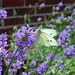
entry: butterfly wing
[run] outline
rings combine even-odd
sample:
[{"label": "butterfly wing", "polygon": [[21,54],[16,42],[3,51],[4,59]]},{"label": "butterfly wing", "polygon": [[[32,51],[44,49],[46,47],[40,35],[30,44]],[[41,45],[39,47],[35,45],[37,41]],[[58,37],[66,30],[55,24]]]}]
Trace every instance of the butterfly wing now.
[{"label": "butterfly wing", "polygon": [[41,32],[43,32],[51,36],[52,37],[56,36],[57,35],[57,31],[53,29],[41,29]]},{"label": "butterfly wing", "polygon": [[45,33],[41,33],[39,37],[38,36],[38,40],[36,40],[37,42],[38,43],[42,45],[49,46],[50,46],[50,41],[49,43],[48,38]]},{"label": "butterfly wing", "polygon": [[[56,35],[57,35],[56,31],[52,29],[38,29],[37,32],[36,38],[36,42],[42,45],[48,46],[52,45],[50,46],[58,46],[58,45],[57,41],[52,37]],[[53,35],[50,36],[49,33],[50,35],[50,30],[51,32]],[[54,32],[56,34],[53,34]],[[53,33],[52,33],[52,32],[53,32]]]},{"label": "butterfly wing", "polygon": [[58,46],[58,44],[56,40],[52,37],[48,35],[46,35],[48,39],[48,41],[49,41],[51,46]]}]

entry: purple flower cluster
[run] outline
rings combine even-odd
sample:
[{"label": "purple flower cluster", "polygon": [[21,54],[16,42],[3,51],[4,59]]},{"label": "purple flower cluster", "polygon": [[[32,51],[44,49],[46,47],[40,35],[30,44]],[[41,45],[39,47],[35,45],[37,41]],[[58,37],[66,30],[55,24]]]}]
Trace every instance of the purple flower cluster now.
[{"label": "purple flower cluster", "polygon": [[[17,38],[17,42],[16,40],[15,43],[17,46],[15,47],[13,52],[10,52],[7,54],[6,55],[8,59],[6,61],[7,64],[9,65],[12,60],[12,58],[14,58],[12,66],[9,70],[10,75],[12,73],[15,75],[16,75],[18,69],[22,69],[21,68],[24,63],[24,60],[27,60],[28,56],[28,54],[26,52],[27,47],[33,46],[32,45],[36,40],[36,36],[34,32],[34,29],[36,28],[32,27],[33,28],[29,27],[29,25],[26,26],[28,27],[22,26],[21,29],[17,30],[19,31],[17,33],[16,31],[15,38]],[[36,62],[34,61],[31,62],[33,63],[29,66],[35,66],[36,64]],[[34,63],[35,63],[35,64],[34,65]]]},{"label": "purple flower cluster", "polygon": [[47,72],[48,68],[46,67],[49,65],[49,61],[48,63],[44,62],[43,64],[42,62],[38,68],[36,68],[35,72],[39,74],[45,74],[43,73]]},{"label": "purple flower cluster", "polygon": [[[16,46],[13,52],[10,52],[6,54],[7,58],[6,63],[9,65],[11,61],[14,62],[12,64],[12,68],[11,66],[9,70],[8,70],[10,74],[16,75],[18,69],[22,70],[21,69],[22,65],[24,64],[24,60],[27,60],[28,56],[28,54],[26,52],[22,51],[22,49],[17,46]],[[13,58],[15,60],[12,61]]]},{"label": "purple flower cluster", "polygon": [[38,17],[37,21],[41,21],[43,19],[40,17]]},{"label": "purple flower cluster", "polygon": [[63,5],[63,2],[58,3],[58,6],[54,7],[53,8],[53,16],[55,16],[55,14],[58,14],[60,9],[60,7],[64,6]]},{"label": "purple flower cluster", "polygon": [[75,29],[75,25],[68,25],[65,27],[69,30],[67,31],[71,31],[71,29]]},{"label": "purple flower cluster", "polygon": [[74,58],[71,56],[75,55],[75,43],[74,45],[70,45],[68,49],[67,47],[64,53],[64,57],[65,56],[70,59],[70,58]]},{"label": "purple flower cluster", "polygon": [[3,20],[7,18],[7,11],[4,9],[0,9],[0,22],[1,22],[5,21]]},{"label": "purple flower cluster", "polygon": [[45,7],[45,3],[41,3],[39,7],[39,9],[44,8]]},{"label": "purple flower cluster", "polygon": [[60,60],[59,56],[58,56],[53,59],[58,62],[55,64],[57,65],[59,69],[65,69],[63,68],[67,67],[62,64],[61,63],[61,58]]},{"label": "purple flower cluster", "polygon": [[48,57],[50,60],[54,58],[54,53],[50,53],[48,56]]},{"label": "purple flower cluster", "polygon": [[3,75],[1,74],[2,70],[2,58],[0,53],[0,75]]},{"label": "purple flower cluster", "polygon": [[40,57],[43,62],[44,57],[42,54]]},{"label": "purple flower cluster", "polygon": [[[22,66],[20,65],[24,64],[24,61],[22,59],[18,60],[18,59],[12,64],[12,68],[9,69],[9,73],[11,74],[12,72],[14,75],[16,75],[18,69],[21,69]],[[13,73],[13,72],[14,72],[15,73]]]},{"label": "purple flower cluster", "polygon": [[17,39],[16,43],[15,41],[16,45],[22,46],[24,50],[28,47],[32,45],[36,40],[36,37],[34,36],[36,36],[34,32],[35,28],[33,27],[29,27],[28,23],[27,26],[28,27],[22,26],[21,29],[20,28],[16,34],[15,33],[15,38],[17,38]]},{"label": "purple flower cluster", "polygon": [[64,64],[59,64],[59,62],[55,64],[57,65],[59,69],[63,69],[67,66],[62,65]]},{"label": "purple flower cluster", "polygon": [[54,27],[53,26],[53,24],[50,24],[50,28]]},{"label": "purple flower cluster", "polygon": [[58,2],[58,6],[61,6],[59,7],[63,6],[63,4],[61,1],[59,4]]},{"label": "purple flower cluster", "polygon": [[49,59],[51,60],[52,59],[58,62],[55,64],[57,65],[59,69],[64,69],[66,67],[62,64],[60,64],[61,60],[60,58],[59,60],[59,56],[58,56],[54,58],[54,53],[50,53],[48,56]]},{"label": "purple flower cluster", "polygon": [[8,46],[7,43],[8,38],[7,40],[7,34],[5,33],[4,35],[2,32],[2,36],[0,33],[0,75],[1,75],[2,67],[2,59],[6,56],[7,52],[7,49],[6,51],[5,46]]},{"label": "purple flower cluster", "polygon": [[[22,72],[22,75],[26,75],[24,74],[29,75],[35,75],[35,74],[39,75],[37,74],[42,75],[48,71],[47,65],[48,67],[49,63],[48,61],[48,63],[44,62],[45,63],[41,63],[38,68],[36,68],[30,72],[26,73],[27,72]],[[36,65],[36,61],[32,61],[32,64],[35,65]]]},{"label": "purple flower cluster", "polygon": [[65,30],[65,29],[59,34],[59,38],[57,40],[58,44],[62,46],[62,48],[63,48],[68,45],[69,39],[69,37],[72,35],[68,32],[72,31],[68,29],[69,30]]},{"label": "purple flower cluster", "polygon": [[27,73],[26,72],[22,72],[22,75],[27,75]]},{"label": "purple flower cluster", "polygon": [[32,67],[36,66],[36,61],[35,60],[31,62],[30,67]]}]

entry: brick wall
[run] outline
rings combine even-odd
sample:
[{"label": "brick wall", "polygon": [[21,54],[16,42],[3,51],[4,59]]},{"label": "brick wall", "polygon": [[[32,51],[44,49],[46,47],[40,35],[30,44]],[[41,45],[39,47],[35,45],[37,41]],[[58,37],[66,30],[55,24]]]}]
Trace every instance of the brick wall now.
[{"label": "brick wall", "polygon": [[[35,4],[36,3],[40,0],[0,0],[0,8],[5,8],[7,10],[8,14],[6,15],[8,15],[7,19],[4,20],[4,23],[0,24],[0,33],[2,33],[6,32],[10,35],[12,31],[13,26],[17,25],[18,26],[26,25],[28,23],[30,25],[36,25],[34,26],[41,24],[43,24],[48,17],[51,13],[52,9],[52,7],[57,5],[58,3],[62,1],[64,4],[64,6],[68,4],[70,4],[74,2],[75,0],[42,0],[42,2],[45,2],[45,7],[40,10],[39,10],[37,5],[36,7],[34,6]],[[30,13],[31,9],[32,11],[30,16],[29,16],[31,21],[33,21],[33,23],[29,22],[25,20],[24,19],[24,15]],[[37,18],[40,17],[42,18],[42,21],[41,22],[37,22]],[[32,5],[30,9],[29,7],[29,3],[30,4]],[[15,14],[15,10],[16,12],[18,14]]]}]

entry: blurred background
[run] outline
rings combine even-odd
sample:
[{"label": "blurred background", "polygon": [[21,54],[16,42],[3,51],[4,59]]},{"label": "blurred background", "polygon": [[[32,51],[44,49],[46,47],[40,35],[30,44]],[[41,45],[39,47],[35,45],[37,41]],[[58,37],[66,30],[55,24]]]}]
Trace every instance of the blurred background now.
[{"label": "blurred background", "polygon": [[[19,27],[23,25],[29,24],[31,26],[37,26],[43,24],[44,26],[46,19],[48,19],[49,16],[50,18],[50,14],[51,16],[53,6],[58,6],[56,5],[60,2],[63,2],[63,6],[61,7],[59,12],[60,12],[66,7],[64,6],[71,5],[75,0],[0,0],[0,9],[5,8],[7,12],[7,19],[5,19],[3,23],[0,24],[0,34],[6,32],[7,32],[7,34],[11,35],[11,34],[13,30],[12,28],[15,26],[18,26]],[[39,10],[39,6],[42,2],[43,3],[45,4],[44,8],[40,9]],[[38,17],[40,19],[41,17],[41,20],[39,21],[37,21]]]}]

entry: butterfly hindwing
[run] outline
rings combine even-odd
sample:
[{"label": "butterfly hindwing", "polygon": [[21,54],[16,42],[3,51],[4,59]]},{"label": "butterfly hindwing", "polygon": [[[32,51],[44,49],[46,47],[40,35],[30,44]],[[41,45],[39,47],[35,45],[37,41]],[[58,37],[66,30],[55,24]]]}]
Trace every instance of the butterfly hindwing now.
[{"label": "butterfly hindwing", "polygon": [[52,37],[48,35],[46,35],[49,41],[51,46],[58,46],[58,44],[56,40]]},{"label": "butterfly hindwing", "polygon": [[45,35],[47,34],[41,33],[38,40],[37,39],[37,43],[42,44],[40,45],[50,46],[50,42],[48,41],[48,37]]}]

